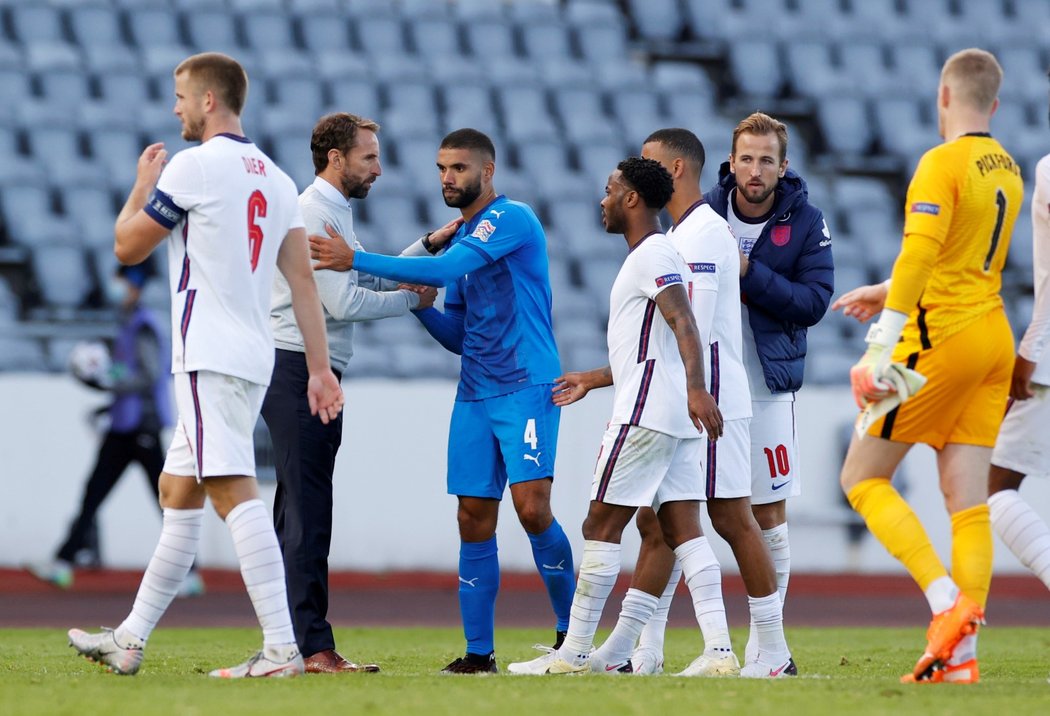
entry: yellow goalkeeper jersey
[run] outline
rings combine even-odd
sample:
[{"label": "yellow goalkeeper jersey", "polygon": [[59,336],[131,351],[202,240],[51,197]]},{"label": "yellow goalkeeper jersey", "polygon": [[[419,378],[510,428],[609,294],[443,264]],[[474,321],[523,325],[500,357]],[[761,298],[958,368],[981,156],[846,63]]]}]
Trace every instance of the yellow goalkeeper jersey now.
[{"label": "yellow goalkeeper jersey", "polygon": [[1023,182],[1018,165],[997,140],[986,133],[965,135],[931,149],[921,158],[908,189],[905,210],[904,235],[923,235],[939,244],[939,252],[917,306],[893,308],[910,313],[902,338],[910,344],[928,348],[1003,305],[1000,294],[1002,269],[1005,262],[1013,227],[1023,200]]}]

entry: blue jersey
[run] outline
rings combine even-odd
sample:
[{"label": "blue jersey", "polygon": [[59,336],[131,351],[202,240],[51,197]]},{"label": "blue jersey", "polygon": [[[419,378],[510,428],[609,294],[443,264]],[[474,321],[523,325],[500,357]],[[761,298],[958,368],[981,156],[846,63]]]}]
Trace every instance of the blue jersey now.
[{"label": "blue jersey", "polygon": [[531,208],[523,203],[511,201],[500,195],[457,230],[445,254],[439,257],[392,257],[357,251],[353,267],[364,273],[410,283],[447,287],[444,315],[432,308],[416,313],[431,333],[449,349],[462,355],[458,400],[478,400],[506,394],[531,385],[552,383],[561,371],[552,325],[549,271],[545,233]]},{"label": "blue jersey", "polygon": [[560,363],[552,326],[551,308],[552,304],[546,238],[536,215],[528,205],[510,200],[501,195],[460,228],[450,244],[467,246],[486,259],[482,267],[459,278],[448,286],[445,298],[445,310],[465,312],[461,375],[457,400],[474,400],[505,394],[529,385],[552,383],[560,374]]}]

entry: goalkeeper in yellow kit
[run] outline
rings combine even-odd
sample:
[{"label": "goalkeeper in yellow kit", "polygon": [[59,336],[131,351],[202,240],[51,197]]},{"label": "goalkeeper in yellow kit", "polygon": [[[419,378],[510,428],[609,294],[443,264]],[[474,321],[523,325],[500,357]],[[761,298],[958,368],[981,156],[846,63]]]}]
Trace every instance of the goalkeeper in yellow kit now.
[{"label": "goalkeeper in yellow kit", "polygon": [[[1013,338],[999,292],[1011,231],[1022,202],[1023,188],[1019,167],[989,132],[1003,71],[992,54],[972,48],[952,55],[943,66],[938,93],[939,130],[945,141],[921,158],[907,193],[903,244],[889,283],[852,290],[832,305],[863,321],[882,308],[880,319],[867,333],[868,350],[850,374],[854,396],[861,408],[888,400],[902,402],[853,438],[839,479],[849,501],[889,552],[899,559],[924,592],[933,613],[926,649],[905,681],[977,682],[976,637],[991,581],[992,538],[987,501],[987,478],[991,453],[1006,406],[1013,364]],[[917,516],[889,482],[896,467],[914,443],[925,443],[936,449],[940,484],[951,519],[952,537],[951,573],[943,565]],[[907,368],[924,376],[928,382],[912,397],[906,380]]]}]

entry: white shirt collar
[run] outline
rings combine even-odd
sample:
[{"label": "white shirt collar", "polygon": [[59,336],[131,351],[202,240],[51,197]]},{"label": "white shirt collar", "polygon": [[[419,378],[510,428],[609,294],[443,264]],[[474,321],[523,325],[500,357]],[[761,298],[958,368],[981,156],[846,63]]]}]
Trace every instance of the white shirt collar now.
[{"label": "white shirt collar", "polygon": [[316,176],[312,184],[323,197],[332,202],[341,205],[350,206],[349,200],[336,188],[328,181],[319,176]]}]

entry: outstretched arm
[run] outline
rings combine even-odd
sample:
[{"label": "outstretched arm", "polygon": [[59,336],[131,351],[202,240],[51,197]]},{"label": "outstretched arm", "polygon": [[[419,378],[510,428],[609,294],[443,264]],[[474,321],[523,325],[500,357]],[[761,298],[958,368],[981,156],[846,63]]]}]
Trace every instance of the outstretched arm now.
[{"label": "outstretched arm", "polygon": [[610,366],[603,367],[582,372],[568,372],[556,378],[552,391],[553,395],[552,399],[554,404],[563,407],[582,399],[590,390],[613,385],[613,379]]}]

